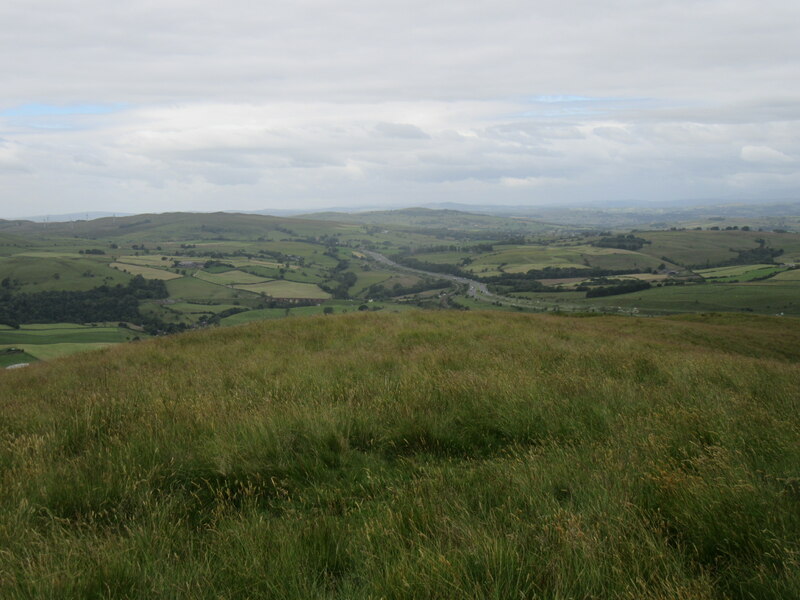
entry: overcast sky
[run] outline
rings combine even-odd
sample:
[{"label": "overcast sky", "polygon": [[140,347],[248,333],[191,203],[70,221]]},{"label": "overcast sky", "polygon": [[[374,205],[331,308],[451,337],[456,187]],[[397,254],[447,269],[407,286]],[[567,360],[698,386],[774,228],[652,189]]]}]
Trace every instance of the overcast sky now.
[{"label": "overcast sky", "polygon": [[347,206],[389,206],[444,202],[524,204],[700,199],[741,200],[800,199],[800,3],[796,0],[564,0],[459,0],[292,0],[281,2],[174,0],[121,2],[105,0],[3,0],[0,11],[0,218],[88,211],[145,212]]}]

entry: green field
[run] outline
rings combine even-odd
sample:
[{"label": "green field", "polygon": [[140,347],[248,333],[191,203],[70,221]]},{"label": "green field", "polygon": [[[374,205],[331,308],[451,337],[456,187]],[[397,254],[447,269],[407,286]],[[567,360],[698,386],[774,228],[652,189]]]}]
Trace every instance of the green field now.
[{"label": "green field", "polygon": [[[543,269],[547,267],[563,267],[582,268],[593,267],[618,270],[649,269],[657,267],[662,261],[638,252],[609,248],[602,248],[581,244],[576,245],[533,245],[495,246],[495,252],[476,255],[466,269],[479,276],[491,276],[501,272],[516,273],[524,273],[532,269]],[[414,256],[422,260],[433,262],[453,263],[456,257],[465,258],[469,256],[450,253],[433,253]]]},{"label": "green field", "polygon": [[236,305],[230,304],[201,304],[185,302],[177,302],[166,305],[172,310],[185,313],[195,313],[214,314],[237,307]]},{"label": "green field", "polygon": [[786,268],[774,265],[757,265],[741,265],[711,269],[699,270],[695,272],[707,280],[723,282],[729,281],[750,281],[756,279],[764,279],[786,270]]},{"label": "green field", "polygon": [[237,270],[232,270],[219,273],[211,273],[200,270],[193,275],[198,279],[219,285],[253,284],[266,283],[267,279]]},{"label": "green field", "polygon": [[180,279],[171,280],[166,283],[170,297],[187,301],[205,301],[209,300],[216,301],[226,301],[241,297],[250,296],[247,292],[239,291],[223,285],[214,284],[191,276],[187,276]]},{"label": "green field", "polygon": [[800,269],[791,269],[779,273],[772,277],[772,281],[793,281],[800,282]]},{"label": "green field", "polygon": [[581,300],[580,304],[595,307],[612,307],[636,308],[647,311],[680,312],[735,311],[750,311],[765,314],[775,314],[800,315],[800,289],[796,282],[784,282],[768,280],[761,282],[735,284],[715,283],[694,285],[658,287],[634,293],[607,297]]},{"label": "green field", "polygon": [[[1,369],[18,364],[27,363],[32,363],[38,360],[35,356],[27,352],[20,352],[8,353],[4,352],[5,348],[0,347],[0,369]],[[19,350],[23,350],[25,349],[14,347]]]},{"label": "green field", "polygon": [[800,254],[800,234],[779,234],[767,232],[746,231],[689,231],[673,231],[639,232],[636,235],[653,242],[644,246],[640,251],[655,257],[667,257],[682,265],[703,265],[707,263],[713,264],[736,258],[738,250],[751,249],[759,246],[757,240],[763,239],[768,247],[783,249],[785,253],[780,260],[796,260]]},{"label": "green field", "polygon": [[52,250],[54,251],[35,251],[15,253],[14,256],[21,258],[41,258],[50,259],[59,258],[80,259],[84,257],[77,251],[73,252],[61,252]]},{"label": "green field", "polygon": [[161,269],[115,262],[110,264],[110,267],[123,271],[133,276],[140,275],[146,279],[157,279],[166,281],[183,277],[179,274]]},{"label": "green field", "polygon": [[647,319],[516,314],[495,312],[415,311],[397,315],[368,312],[262,322],[159,339],[0,373],[0,596],[4,598],[375,598],[489,598],[779,600],[800,597],[800,513],[798,509],[800,320],[734,315]]},{"label": "green field", "polygon": [[46,344],[63,343],[116,343],[128,341],[141,334],[128,329],[117,327],[90,326],[73,324],[49,324],[45,325],[23,325],[18,329],[0,329],[0,345]]},{"label": "green field", "polygon": [[755,264],[753,265],[738,265],[708,269],[695,270],[695,273],[702,276],[706,279],[712,279],[743,275],[751,271],[776,267],[774,265],[762,264]]},{"label": "green field", "polygon": [[171,267],[177,259],[176,257],[169,256],[158,254],[160,255],[131,255],[119,256],[115,261],[133,265],[156,267]]},{"label": "green field", "polygon": [[260,294],[264,294],[276,298],[320,299],[326,299],[331,297],[330,294],[322,290],[317,285],[281,280],[277,280],[269,282],[246,285],[237,285],[236,289],[244,290]]},{"label": "green field", "polygon": [[126,284],[132,276],[108,267],[108,259],[59,256],[58,254],[40,253],[43,255],[31,256],[14,255],[0,259],[0,280],[8,278],[19,282],[20,289],[25,292],[60,290],[80,291],[94,288],[104,284]]},{"label": "green field", "polygon": [[232,315],[221,320],[221,325],[228,326],[239,325],[255,321],[277,319],[292,316],[306,316],[319,315],[323,314],[324,306],[309,306],[286,309],[278,308],[253,310]]},{"label": "green field", "polygon": [[366,271],[356,272],[357,280],[351,290],[351,295],[359,295],[369,287],[372,285],[381,284],[392,278],[395,273],[391,271],[372,270],[370,271]]},{"label": "green field", "polygon": [[[256,267],[264,267],[272,269],[277,269],[286,266],[285,264],[278,263],[265,260],[253,259],[241,260],[243,259],[233,259],[229,261],[226,261],[238,268],[241,267],[247,267],[251,266]],[[289,269],[298,269],[298,266],[289,265]]]},{"label": "green field", "polygon": [[[38,324],[23,325],[18,329],[4,328],[0,330],[0,350],[13,347],[24,350],[26,354],[37,360],[47,361],[52,359],[90,350],[102,349],[111,345],[127,342],[137,338],[148,338],[146,334],[125,328],[99,325],[95,326],[64,323]],[[5,355],[5,362],[20,355]],[[14,360],[14,362],[29,362],[24,360]],[[6,366],[0,359],[0,366]]]}]

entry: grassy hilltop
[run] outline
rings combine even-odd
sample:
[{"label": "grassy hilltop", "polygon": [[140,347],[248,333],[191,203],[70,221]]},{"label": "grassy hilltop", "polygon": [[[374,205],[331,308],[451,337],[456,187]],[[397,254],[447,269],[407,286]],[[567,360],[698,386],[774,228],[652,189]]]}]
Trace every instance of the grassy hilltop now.
[{"label": "grassy hilltop", "polygon": [[395,314],[365,313],[264,322],[147,341],[0,373],[0,595],[4,598],[630,598],[800,598],[800,424],[798,420],[800,320],[738,315],[636,319],[499,313],[419,312]]}]

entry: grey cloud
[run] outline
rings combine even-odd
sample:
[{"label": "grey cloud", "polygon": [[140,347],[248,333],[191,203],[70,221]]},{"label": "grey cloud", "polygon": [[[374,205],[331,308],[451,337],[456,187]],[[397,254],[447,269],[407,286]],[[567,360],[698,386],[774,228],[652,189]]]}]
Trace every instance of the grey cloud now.
[{"label": "grey cloud", "polygon": [[592,128],[592,133],[597,136],[611,141],[623,143],[631,143],[635,141],[634,136],[626,129],[622,127],[608,126],[600,126]]},{"label": "grey cloud", "polygon": [[421,129],[412,124],[402,123],[394,123],[382,122],[375,125],[374,130],[383,136],[391,138],[416,139],[430,139],[430,136]]},{"label": "grey cloud", "polygon": [[[131,213],[139,209],[215,208],[214,203],[257,209],[269,201],[352,203],[406,197],[438,199],[447,194],[506,203],[522,199],[584,199],[613,197],[745,196],[755,198],[796,191],[800,141],[800,4],[787,0],[744,0],[737,2],[574,0],[566,4],[510,0],[499,3],[471,0],[459,3],[416,1],[369,3],[353,0],[255,4],[246,1],[174,0],[122,4],[85,0],[76,5],[50,0],[0,2],[0,75],[5,83],[0,109],[0,187],[6,216],[24,201],[40,203],[41,209],[25,206],[25,212],[46,212],[52,197],[74,204],[75,211],[101,206]],[[58,114],[24,117],[16,107],[34,103],[57,106],[82,105],[125,106],[108,114]]]},{"label": "grey cloud", "polygon": [[755,163],[780,164],[792,163],[795,162],[791,157],[773,148],[766,146],[746,146],[741,149],[741,156],[744,161]]},{"label": "grey cloud", "polygon": [[252,101],[322,97],[339,99],[493,98],[523,94],[574,94],[586,96],[716,98],[737,97],[797,95],[800,47],[795,40],[800,11],[796,2],[772,0],[757,3],[639,2],[594,3],[580,0],[556,6],[519,0],[497,3],[472,0],[456,4],[415,1],[364,4],[353,0],[255,4],[241,0],[231,0],[223,7],[209,0],[116,4],[87,0],[77,6],[51,0],[6,3],[0,9],[0,21],[8,31],[0,40],[0,76],[15,83],[3,92],[7,102],[105,100],[127,102],[215,99]]}]

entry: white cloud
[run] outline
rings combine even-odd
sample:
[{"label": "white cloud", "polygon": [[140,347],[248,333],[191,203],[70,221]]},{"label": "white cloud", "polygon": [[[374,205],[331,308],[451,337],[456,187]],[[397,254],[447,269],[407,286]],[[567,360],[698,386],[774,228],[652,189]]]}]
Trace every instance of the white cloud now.
[{"label": "white cloud", "polygon": [[512,177],[501,178],[501,184],[508,187],[517,188],[523,188],[538,187],[546,185],[551,185],[563,183],[563,179],[548,177],[526,177],[522,178]]},{"label": "white cloud", "polygon": [[271,206],[411,202],[444,198],[503,203],[537,201],[539,192],[564,200],[644,197],[656,199],[737,194],[750,198],[796,193],[793,157],[800,155],[800,4],[786,0],[636,2],[575,0],[562,4],[518,0],[461,2],[322,0],[263,4],[231,0],[224,5],[208,0],[146,0],[125,5],[89,0],[71,4],[49,0],[9,0],[0,4],[0,73],[4,83],[0,117],[0,217],[27,214],[103,208],[118,211],[233,208],[256,209]]},{"label": "white cloud", "polygon": [[741,148],[741,158],[745,161],[753,163],[781,164],[794,162],[794,159],[779,151],[767,146],[748,146]]}]

